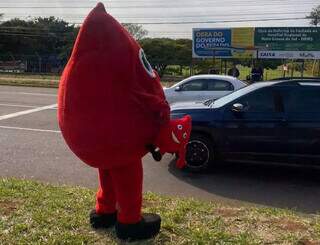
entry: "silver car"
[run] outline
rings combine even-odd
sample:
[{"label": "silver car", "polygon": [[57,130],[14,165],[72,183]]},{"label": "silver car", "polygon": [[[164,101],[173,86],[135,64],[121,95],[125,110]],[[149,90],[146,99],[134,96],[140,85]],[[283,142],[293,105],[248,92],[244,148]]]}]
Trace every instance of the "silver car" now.
[{"label": "silver car", "polygon": [[164,88],[164,92],[168,101],[170,105],[177,102],[200,101],[204,101],[210,99],[217,99],[226,95],[247,85],[246,83],[231,76],[217,75],[196,75],[183,80],[169,88]]}]

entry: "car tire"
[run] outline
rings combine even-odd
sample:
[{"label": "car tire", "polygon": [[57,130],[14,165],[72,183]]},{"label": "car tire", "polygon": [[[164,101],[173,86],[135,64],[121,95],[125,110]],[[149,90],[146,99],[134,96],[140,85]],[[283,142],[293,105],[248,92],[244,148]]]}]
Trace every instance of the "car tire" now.
[{"label": "car tire", "polygon": [[186,168],[188,171],[197,172],[201,172],[201,171],[209,169],[215,159],[214,149],[213,145],[212,140],[204,135],[200,134],[192,134],[190,138],[188,145],[187,143],[186,161],[187,163]]}]

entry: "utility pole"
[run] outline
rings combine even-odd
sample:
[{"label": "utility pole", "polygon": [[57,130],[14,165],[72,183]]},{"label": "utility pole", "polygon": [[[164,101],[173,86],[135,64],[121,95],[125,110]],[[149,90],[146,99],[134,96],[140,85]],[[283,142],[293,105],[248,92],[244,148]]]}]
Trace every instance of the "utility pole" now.
[{"label": "utility pole", "polygon": [[36,52],[36,56],[38,57],[38,61],[39,69],[39,73],[41,73],[42,60],[40,55]]},{"label": "utility pole", "polygon": [[213,70],[215,70],[215,65],[216,61],[215,56],[215,49],[213,49]]},{"label": "utility pole", "polygon": [[225,61],[224,64],[224,74],[227,75],[227,59],[223,60]]},{"label": "utility pole", "polygon": [[303,58],[301,69],[301,77],[305,76],[304,75],[305,61]]}]

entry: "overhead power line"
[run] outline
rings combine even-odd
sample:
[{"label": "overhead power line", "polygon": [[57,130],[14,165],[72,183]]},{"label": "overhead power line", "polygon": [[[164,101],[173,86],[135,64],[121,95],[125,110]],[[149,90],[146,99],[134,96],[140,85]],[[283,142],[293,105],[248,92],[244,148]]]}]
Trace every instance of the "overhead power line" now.
[{"label": "overhead power line", "polygon": [[[172,4],[150,5],[145,5],[147,4],[139,5],[132,5],[118,6],[110,5],[106,4],[106,9],[133,9],[131,8],[140,9],[148,9],[152,8],[157,9],[163,8],[167,9],[174,8],[180,8],[178,9],[185,8],[222,8],[220,7],[226,8],[225,4],[221,5],[218,5],[214,2],[213,5],[206,4],[205,6],[199,3],[195,4],[190,4],[186,3],[186,4]],[[59,10],[66,9],[90,9],[94,7],[95,3],[91,5],[81,6],[39,6],[40,5],[34,6],[27,5],[25,6],[7,6],[9,5],[0,6],[1,9],[27,9],[25,8],[34,9],[61,9]],[[232,2],[232,7],[237,7],[252,6],[257,7],[261,7],[275,5],[279,7],[282,6],[292,6],[292,4],[280,2],[278,3],[271,2],[265,3],[259,5],[256,1],[248,3],[238,1],[233,3]],[[303,1],[294,4],[296,6],[301,6],[301,5],[305,6],[310,5],[314,6],[316,4],[313,2],[307,3]]]},{"label": "overhead power line", "polygon": [[[235,23],[254,22],[264,22],[271,21],[275,21],[295,20],[299,20],[308,19],[305,17],[297,17],[293,18],[281,18],[253,19],[232,20],[226,20],[198,21],[179,21],[159,22],[134,22],[122,23],[125,24],[130,24],[149,25],[172,25],[191,24],[209,24],[228,23]],[[74,23],[71,24],[83,24],[78,22],[79,23]]]},{"label": "overhead power line", "polygon": [[[296,20],[300,20],[309,19],[306,17],[294,17],[290,18],[274,18],[254,19],[250,19],[230,20],[215,20],[209,21],[211,20],[201,21],[181,21],[153,22],[123,22],[123,24],[130,24],[149,25],[172,25],[191,24],[204,24],[231,23],[235,23],[254,22],[258,22],[277,21],[281,21]],[[78,25],[83,23],[81,22],[69,22],[69,24],[74,24]],[[5,21],[0,21],[1,22],[7,22]]]},{"label": "overhead power line", "polygon": [[[222,13],[220,14],[215,14],[217,13],[211,15],[205,14],[207,15],[189,15],[167,16],[162,16],[158,17],[154,16],[119,16],[115,15],[116,18],[121,19],[169,19],[190,18],[211,18],[212,16],[217,17],[225,17],[226,15]],[[271,15],[294,15],[303,14],[305,15],[310,13],[305,11],[285,12],[269,12],[265,11],[263,14],[264,16]],[[249,16],[258,16],[262,14],[252,13],[229,13],[228,17]],[[74,19],[83,19],[87,16],[85,15],[80,15],[77,14],[73,15],[64,15],[63,18]],[[28,16],[28,14],[7,14],[4,16],[24,17]]]}]

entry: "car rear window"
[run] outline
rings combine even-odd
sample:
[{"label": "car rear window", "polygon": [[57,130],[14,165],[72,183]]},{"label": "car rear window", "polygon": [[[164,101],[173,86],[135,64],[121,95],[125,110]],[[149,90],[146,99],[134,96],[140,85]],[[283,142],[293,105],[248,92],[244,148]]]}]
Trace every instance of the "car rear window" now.
[{"label": "car rear window", "polygon": [[234,89],[234,87],[230,82],[222,80],[218,80],[208,79],[207,84],[207,90],[210,91],[233,91]]}]

